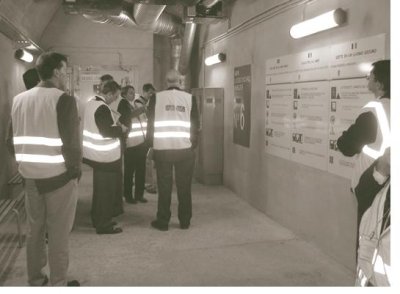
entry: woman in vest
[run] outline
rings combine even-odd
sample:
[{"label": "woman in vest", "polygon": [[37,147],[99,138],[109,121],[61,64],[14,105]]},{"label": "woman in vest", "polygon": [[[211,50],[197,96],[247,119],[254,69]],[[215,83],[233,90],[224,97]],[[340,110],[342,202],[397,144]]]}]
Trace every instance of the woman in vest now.
[{"label": "woman in vest", "polygon": [[122,183],[121,154],[120,139],[127,130],[125,126],[116,125],[117,119],[110,109],[108,105],[118,98],[120,91],[119,85],[114,81],[107,81],[101,89],[101,94],[89,100],[85,108],[83,138],[83,152],[84,162],[93,167],[93,182],[92,219],[93,224],[96,229],[97,234],[114,234],[122,232],[121,228],[115,227],[116,223],[112,221],[112,217],[122,213],[122,207],[120,211],[113,211],[116,197],[121,197]]}]

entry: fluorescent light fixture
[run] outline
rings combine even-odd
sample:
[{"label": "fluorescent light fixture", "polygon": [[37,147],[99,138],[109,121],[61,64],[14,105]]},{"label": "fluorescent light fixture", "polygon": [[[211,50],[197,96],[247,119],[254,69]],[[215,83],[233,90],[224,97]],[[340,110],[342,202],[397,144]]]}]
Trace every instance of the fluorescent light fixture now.
[{"label": "fluorescent light fixture", "polygon": [[29,63],[33,61],[33,55],[26,51],[22,49],[19,49],[15,51],[15,58],[22,60]]},{"label": "fluorescent light fixture", "polygon": [[311,35],[316,33],[322,31],[342,25],[346,20],[346,13],[343,9],[339,8],[330,11],[308,20],[302,22],[292,26],[290,30],[290,34],[292,38],[296,39]]},{"label": "fluorescent light fixture", "polygon": [[226,60],[226,54],[222,53],[220,53],[206,58],[205,60],[205,64],[208,66],[222,62]]}]

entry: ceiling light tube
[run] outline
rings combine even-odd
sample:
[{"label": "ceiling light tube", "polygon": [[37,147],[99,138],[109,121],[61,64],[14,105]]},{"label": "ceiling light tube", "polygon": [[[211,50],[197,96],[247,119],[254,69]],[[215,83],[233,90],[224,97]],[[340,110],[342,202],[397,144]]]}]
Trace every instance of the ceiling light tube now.
[{"label": "ceiling light tube", "polygon": [[31,63],[33,60],[33,55],[26,51],[22,49],[19,49],[15,51],[15,58],[22,60],[26,62]]},{"label": "ceiling light tube", "polygon": [[226,54],[222,53],[220,53],[206,58],[205,60],[205,64],[208,66],[222,62],[226,60]]},{"label": "ceiling light tube", "polygon": [[327,30],[331,28],[337,27],[343,24],[346,20],[346,13],[343,9],[339,8],[325,13],[313,18],[307,20],[292,26],[290,30],[290,34],[292,38],[296,39],[311,35],[321,31]]}]

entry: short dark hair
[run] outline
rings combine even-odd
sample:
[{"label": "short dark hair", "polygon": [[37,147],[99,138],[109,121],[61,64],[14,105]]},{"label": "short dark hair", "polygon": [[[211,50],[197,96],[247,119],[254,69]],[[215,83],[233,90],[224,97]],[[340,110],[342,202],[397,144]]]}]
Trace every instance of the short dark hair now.
[{"label": "short dark hair", "polygon": [[156,91],[155,90],[154,86],[150,83],[145,83],[147,84],[144,84],[142,88],[143,92],[148,92],[150,90]]},{"label": "short dark hair", "polygon": [[382,84],[383,86],[384,96],[388,98],[390,98],[390,60],[382,60],[375,62],[372,64],[373,68],[372,69],[372,73],[374,74],[375,80]]},{"label": "short dark hair", "polygon": [[28,90],[34,87],[40,82],[40,78],[36,69],[37,68],[32,68],[28,70],[23,74],[23,79],[26,89]]},{"label": "short dark hair", "polygon": [[127,93],[128,93],[128,91],[131,87],[134,91],[135,89],[132,85],[128,85],[124,87],[123,87],[121,91],[121,96],[125,98]]},{"label": "short dark hair", "polygon": [[117,82],[113,81],[107,81],[103,86],[101,90],[102,95],[103,94],[114,93],[121,89],[121,88]]},{"label": "short dark hair", "polygon": [[149,83],[148,84],[144,84],[143,87],[143,92],[149,92],[147,91],[151,90],[155,91],[157,89],[154,89],[153,85]]},{"label": "short dark hair", "polygon": [[36,69],[39,75],[41,80],[46,80],[50,79],[53,75],[54,69],[59,69],[63,66],[62,65],[63,60],[66,64],[67,62],[67,58],[66,56],[59,53],[53,52],[46,52],[42,54],[41,54],[38,59],[36,63]]},{"label": "short dark hair", "polygon": [[112,76],[109,74],[105,74],[101,76],[100,79],[101,82],[109,81],[113,81],[114,80],[113,76]]}]

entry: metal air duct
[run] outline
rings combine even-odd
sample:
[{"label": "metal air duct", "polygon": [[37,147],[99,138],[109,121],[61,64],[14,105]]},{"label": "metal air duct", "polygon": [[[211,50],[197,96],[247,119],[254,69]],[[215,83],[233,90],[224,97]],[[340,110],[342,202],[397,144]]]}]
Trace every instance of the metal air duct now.
[{"label": "metal air duct", "polygon": [[182,50],[179,63],[179,70],[181,74],[186,75],[187,69],[189,65],[193,46],[194,40],[197,24],[193,23],[186,23],[184,35],[182,43]]}]

